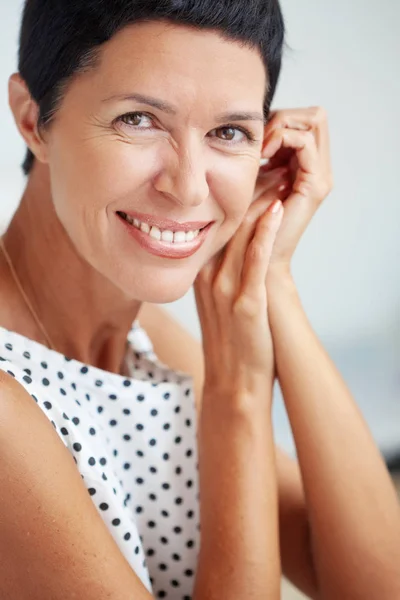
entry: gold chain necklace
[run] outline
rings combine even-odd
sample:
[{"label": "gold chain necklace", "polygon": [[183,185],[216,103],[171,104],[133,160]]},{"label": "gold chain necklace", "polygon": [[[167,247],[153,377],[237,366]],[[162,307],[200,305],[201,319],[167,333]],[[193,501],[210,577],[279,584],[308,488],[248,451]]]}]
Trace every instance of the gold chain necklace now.
[{"label": "gold chain necklace", "polygon": [[8,253],[5,247],[3,238],[0,235],[0,247],[3,253],[7,263],[10,269],[13,279],[33,318],[38,326],[42,332],[46,340],[48,345],[51,350],[55,350],[55,347],[50,337],[41,321],[35,311],[25,292],[19,279],[16,273],[14,266]]}]

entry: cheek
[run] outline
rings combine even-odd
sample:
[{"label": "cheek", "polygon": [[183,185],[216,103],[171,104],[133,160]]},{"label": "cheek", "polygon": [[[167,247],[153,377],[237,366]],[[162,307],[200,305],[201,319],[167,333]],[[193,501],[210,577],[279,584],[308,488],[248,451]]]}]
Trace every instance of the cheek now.
[{"label": "cheek", "polygon": [[223,213],[224,218],[224,222],[221,228],[224,232],[224,235],[233,235],[234,231],[239,227],[244,218],[253,199],[255,184],[258,171],[258,162],[253,158],[249,158],[245,160],[238,160],[231,158],[229,164],[224,165],[213,173],[213,180],[212,192],[214,197]]},{"label": "cheek", "polygon": [[51,179],[53,200],[58,217],[77,245],[86,253],[85,246],[93,245],[93,237],[99,238],[99,233],[106,237],[108,233],[109,221],[115,211],[134,205],[140,197],[145,197],[157,165],[157,151],[154,147],[130,144],[105,135],[101,137],[86,139],[73,139],[67,136],[52,146],[49,164]]}]

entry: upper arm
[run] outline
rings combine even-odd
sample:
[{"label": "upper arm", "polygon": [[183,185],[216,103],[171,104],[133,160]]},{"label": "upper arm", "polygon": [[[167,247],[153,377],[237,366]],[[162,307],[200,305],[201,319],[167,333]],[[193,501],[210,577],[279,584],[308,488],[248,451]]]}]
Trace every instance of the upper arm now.
[{"label": "upper arm", "polygon": [[145,600],[151,597],[122,554],[97,511],[84,485],[71,455],[62,443],[49,421],[28,393],[14,380],[0,369],[0,597],[28,600],[84,598],[88,600]]},{"label": "upper arm", "polygon": [[[306,506],[301,475],[298,463],[280,448],[276,446],[276,455],[279,499],[279,519],[281,555],[283,573],[298,588],[312,597],[316,597],[316,580],[312,557]],[[156,305],[146,304],[141,309],[139,320],[151,339],[155,352],[161,361],[174,369],[185,371],[193,376],[197,408],[201,411],[201,402],[204,374],[204,361],[201,343],[192,337],[183,326],[170,316],[168,312]]]}]

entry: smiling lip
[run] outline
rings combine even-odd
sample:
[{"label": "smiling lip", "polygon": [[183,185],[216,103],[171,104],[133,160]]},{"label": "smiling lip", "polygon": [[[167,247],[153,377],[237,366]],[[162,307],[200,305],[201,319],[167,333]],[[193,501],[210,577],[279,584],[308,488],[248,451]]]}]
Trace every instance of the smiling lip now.
[{"label": "smiling lip", "polygon": [[201,247],[205,241],[210,230],[214,222],[212,222],[202,229],[196,238],[190,242],[176,243],[167,242],[160,240],[156,240],[133,225],[117,214],[118,220],[125,227],[127,231],[143,249],[154,255],[165,258],[174,259],[181,259],[189,257],[196,253]]},{"label": "smiling lip", "polygon": [[150,215],[136,212],[121,211],[133,219],[138,219],[140,222],[148,224],[150,227],[154,226],[163,231],[169,230],[175,232],[180,231],[187,232],[202,229],[211,223],[211,221],[197,221],[182,223],[176,222],[172,220],[164,218],[157,218]]}]

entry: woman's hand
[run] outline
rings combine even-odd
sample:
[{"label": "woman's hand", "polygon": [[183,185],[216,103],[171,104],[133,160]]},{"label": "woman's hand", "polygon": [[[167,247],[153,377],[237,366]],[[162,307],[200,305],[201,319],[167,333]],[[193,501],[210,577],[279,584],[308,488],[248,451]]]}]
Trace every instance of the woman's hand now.
[{"label": "woman's hand", "polygon": [[[275,190],[273,186],[264,198],[253,203],[240,227],[225,248],[205,265],[197,277],[194,286],[196,301],[203,334],[203,346],[205,361],[205,390],[227,392],[237,391],[251,392],[261,384],[263,389],[268,390],[268,386],[272,386],[274,377],[274,364],[273,347],[268,320],[267,308],[266,278],[276,234],[282,221],[283,209],[281,201],[277,199],[277,204],[271,200]],[[278,209],[277,213],[270,212],[274,207]],[[274,194],[275,199],[280,195]]]},{"label": "woman's hand", "polygon": [[275,242],[270,262],[270,269],[281,269],[286,272],[290,271],[291,259],[302,235],[320,205],[333,188],[328,125],[326,112],[320,107],[305,108],[280,110],[271,113],[271,118],[265,129],[262,158],[270,160],[266,166],[261,167],[255,190],[255,199],[264,198],[265,193],[269,194],[271,179],[275,179],[280,173],[282,185],[287,185],[284,201],[284,217]]}]

